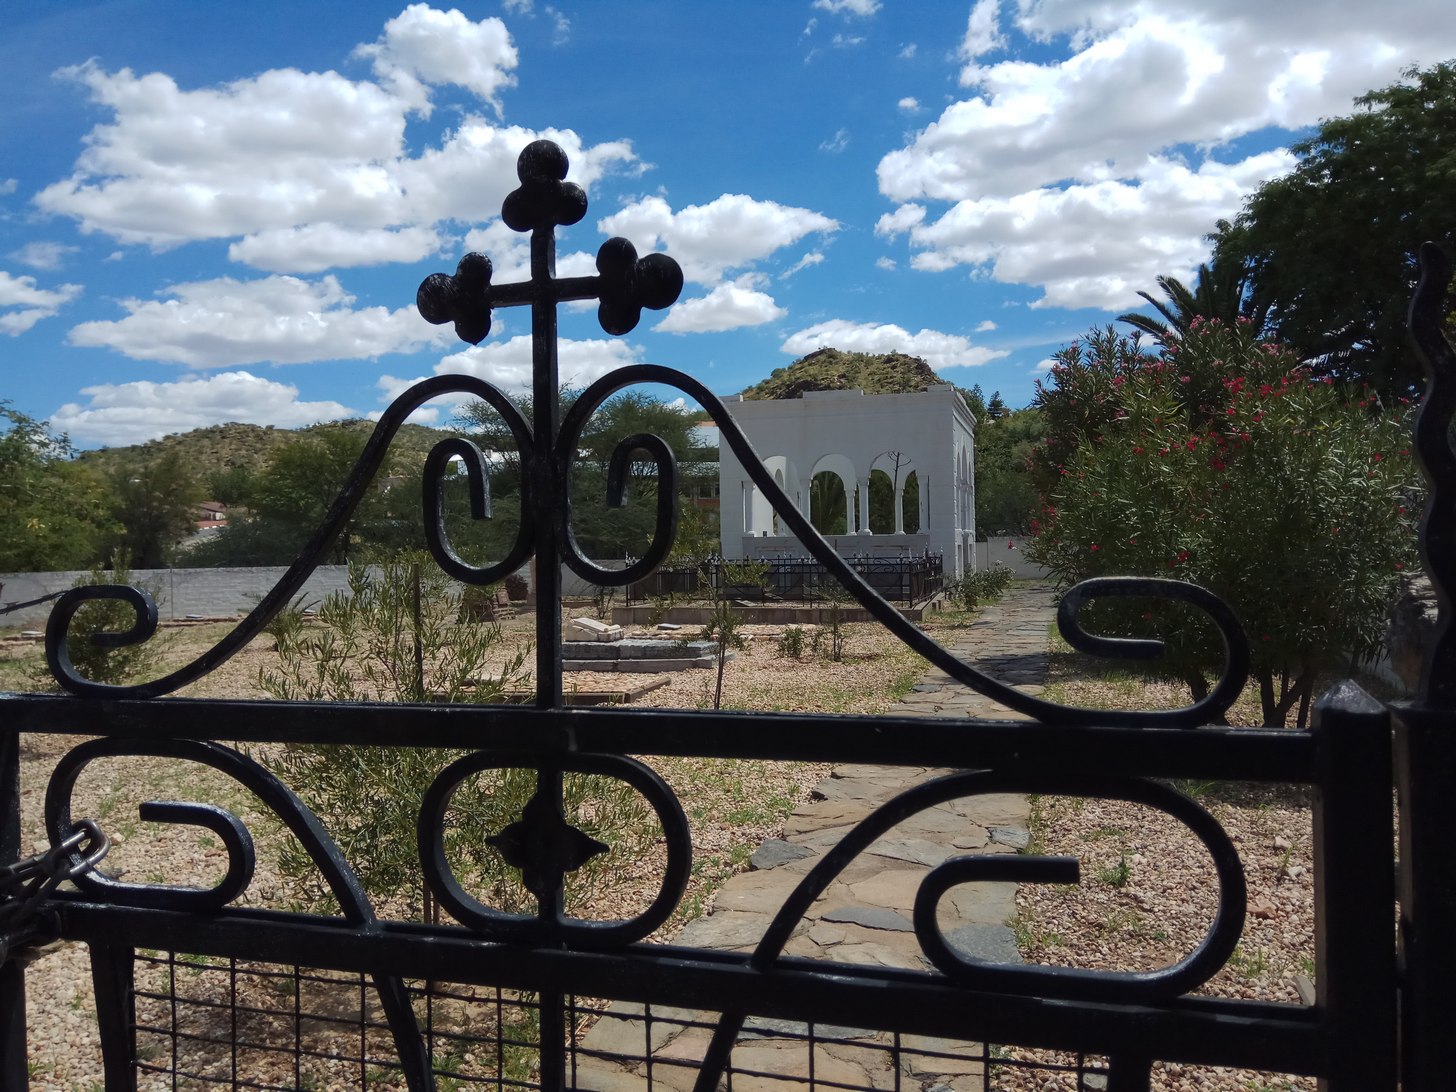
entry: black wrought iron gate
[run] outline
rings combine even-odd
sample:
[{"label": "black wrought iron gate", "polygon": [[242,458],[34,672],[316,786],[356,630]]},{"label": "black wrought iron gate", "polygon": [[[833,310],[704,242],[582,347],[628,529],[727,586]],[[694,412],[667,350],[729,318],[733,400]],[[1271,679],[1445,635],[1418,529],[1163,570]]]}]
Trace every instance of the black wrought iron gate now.
[{"label": "black wrought iron gate", "polygon": [[[416,384],[387,410],[326,521],[277,587],[215,648],[155,681],[123,687],[88,681],[73,669],[66,632],[77,609],[95,598],[120,599],[136,613],[129,632],[103,636],[116,645],[147,640],[156,631],[155,604],[128,586],[77,588],[59,599],[45,634],[50,669],[67,694],[0,695],[0,860],[22,863],[0,876],[0,1083],[6,1090],[26,1087],[25,954],[36,942],[57,937],[89,944],[108,1090],[134,1089],[150,1064],[139,1048],[138,967],[224,969],[236,984],[240,960],[278,968],[277,990],[297,1000],[304,979],[323,970],[361,974],[391,1052],[388,1074],[416,1092],[444,1085],[437,1034],[420,1012],[443,983],[507,991],[539,1024],[524,1075],[499,1072],[488,1083],[550,1090],[585,1084],[573,1027],[578,996],[713,1013],[711,1041],[691,1066],[696,1092],[756,1086],[731,1065],[748,1019],[882,1029],[899,1035],[1053,1048],[1106,1059],[1101,1088],[1146,1089],[1152,1064],[1163,1059],[1316,1076],[1329,1090],[1444,1089],[1444,1048],[1454,1016],[1456,870],[1446,840],[1456,831],[1456,642],[1446,586],[1456,586],[1456,459],[1447,433],[1456,411],[1456,362],[1439,329],[1439,304],[1450,270],[1429,247],[1412,329],[1432,373],[1416,441],[1433,479],[1424,542],[1443,611],[1418,701],[1390,713],[1350,684],[1336,688],[1319,703],[1312,728],[1272,731],[1206,727],[1240,693],[1249,656],[1237,621],[1208,593],[1170,580],[1093,580],[1069,591],[1061,604],[1059,625],[1076,647],[1109,657],[1157,651],[1085,633],[1076,619],[1088,600],[1111,595],[1178,598],[1207,613],[1226,641],[1226,665],[1217,686],[1198,704],[1173,712],[1106,713],[1058,706],[1020,692],[961,662],[901,617],[834,555],[763,468],[721,403],[697,381],[678,371],[646,365],[621,369],[588,387],[561,420],[557,411],[556,308],[567,300],[597,300],[602,327],[611,335],[629,332],[643,309],[676,300],[683,284],[668,256],[639,256],[627,240],[610,239],[597,254],[598,275],[557,279],[554,268],[555,227],[580,221],[587,207],[584,192],[566,181],[565,154],[549,141],[525,148],[518,166],[521,185],[504,202],[503,219],[531,237],[531,279],[495,285],[489,260],[470,254],[452,276],[433,275],[419,287],[419,310],[474,344],[489,334],[493,309],[530,306],[535,362],[533,410],[529,421],[493,386],[466,376],[441,376]],[[622,571],[599,568],[578,550],[572,533],[569,470],[588,416],[613,393],[640,382],[671,384],[708,411],[781,520],[885,627],[945,672],[1033,722],[836,717],[568,708],[562,699],[560,562],[597,585],[626,585],[650,572],[666,557],[676,529],[674,458],[657,436],[633,435],[618,447],[607,488],[619,502],[629,462],[646,454],[659,478],[656,534],[642,559]],[[292,598],[360,498],[409,412],[437,394],[463,394],[484,400],[506,419],[520,451],[524,476],[519,536],[499,564],[477,567],[460,560],[445,534],[441,480],[452,460],[462,460],[476,519],[489,515],[488,463],[469,441],[451,438],[431,451],[424,474],[425,525],[431,553],[449,576],[475,586],[500,580],[534,558],[538,599],[533,706],[308,704],[161,698],[212,670],[256,636]],[[946,892],[962,883],[1076,881],[1075,861],[1033,855],[949,859],[927,874],[914,913],[915,936],[933,969],[914,972],[790,957],[783,948],[804,910],[858,852],[897,822],[947,800],[1009,790],[1137,801],[1172,814],[1206,847],[1217,873],[1217,916],[1200,945],[1179,962],[1154,974],[1015,967],[973,959],[939,931],[935,908]],[[913,766],[958,770],[897,796],[852,829],[797,885],[752,951],[740,955],[645,940],[673,912],[689,876],[692,837],[680,801],[637,755],[697,755]],[[146,819],[202,826],[227,849],[228,873],[212,890],[122,881],[93,870],[107,832],[71,813],[71,792],[86,765],[112,755],[153,755],[218,769],[253,792],[299,840],[331,888],[341,911],[332,917],[232,906],[253,873],[253,844],[242,820],[216,806],[171,801],[147,805]],[[1244,779],[1312,786],[1316,876],[1316,999],[1311,1006],[1225,1000],[1193,995],[1228,959],[1239,939],[1247,904],[1240,858],[1228,836],[1198,803],[1163,784],[1164,779]],[[465,750],[419,801],[419,858],[448,925],[381,920],[329,833],[285,784],[230,743],[350,743]],[[566,820],[561,785],[567,775],[585,773],[623,781],[646,800],[659,823],[666,864],[642,913],[614,921],[580,920],[564,912],[563,878],[601,850]],[[463,889],[444,850],[452,794],[476,772],[507,767],[535,771],[536,795],[495,843],[520,868],[537,908],[530,914],[504,914]],[[53,849],[21,862],[19,752],[31,732],[100,736],[78,744],[58,762],[45,791],[45,823]],[[1398,954],[1391,786],[1401,801]],[[251,1082],[234,1044],[230,1084]]]}]

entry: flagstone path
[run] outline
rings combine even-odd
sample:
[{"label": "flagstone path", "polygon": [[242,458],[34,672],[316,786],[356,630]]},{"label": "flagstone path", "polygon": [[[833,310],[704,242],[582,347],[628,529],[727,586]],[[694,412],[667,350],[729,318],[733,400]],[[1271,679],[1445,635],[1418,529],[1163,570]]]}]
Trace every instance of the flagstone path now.
[{"label": "flagstone path", "polygon": [[[909,817],[848,866],[805,915],[785,950],[788,955],[873,966],[927,969],[910,921],[915,892],[930,868],[962,852],[1016,852],[1028,844],[1026,798],[1002,793],[948,802]],[[709,913],[684,927],[678,944],[750,953],[787,895],[823,854],[881,802],[945,770],[847,764],[834,769],[787,821],[783,838],[766,841],[752,857],[749,871],[734,876],[720,888]],[[584,1038],[584,1050],[615,1057],[579,1056],[575,1085],[593,1092],[641,1092],[651,1084],[675,1092],[691,1090],[717,1014],[619,1003],[612,1006]],[[871,1089],[917,1088],[948,1092],[982,1089],[983,1044],[901,1035],[897,1076],[893,1036],[874,1030],[813,1026],[813,1080]],[[1040,692],[1046,676],[1048,626],[1054,614],[1049,585],[1018,584],[948,643],[949,649],[988,673],[1031,693]],[[733,1092],[783,1092],[810,1083],[810,1029],[800,1022],[754,1018],[747,1021],[732,1054]],[[983,883],[954,888],[942,903],[941,926],[949,942],[967,954],[992,962],[1019,961],[1009,920],[1016,914],[1013,883]],[[1024,718],[960,685],[932,667],[895,711],[898,716]]]}]

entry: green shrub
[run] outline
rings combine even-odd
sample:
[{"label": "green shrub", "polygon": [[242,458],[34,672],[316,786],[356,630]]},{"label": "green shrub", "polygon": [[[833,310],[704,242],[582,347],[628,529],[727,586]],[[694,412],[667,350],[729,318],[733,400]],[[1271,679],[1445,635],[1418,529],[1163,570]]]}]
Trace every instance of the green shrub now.
[{"label": "green shrub", "polygon": [[[281,631],[278,668],[260,671],[259,684],[273,697],[287,700],[361,702],[493,702],[522,679],[527,649],[502,650],[503,635],[499,625],[460,622],[461,598],[445,577],[422,557],[408,557],[372,567],[350,565],[348,590],[325,598],[312,625]],[[442,768],[466,751],[342,745],[296,744],[265,761],[317,812],[373,896],[420,909],[428,921],[436,916],[420,870],[415,835],[420,798]],[[516,820],[537,786],[534,769],[487,770],[459,785],[447,816],[447,853],[462,884],[488,904],[507,911],[521,911],[534,903],[511,868],[485,840]],[[645,801],[625,784],[602,777],[567,775],[563,787],[567,818],[589,835],[613,846],[613,852],[595,857],[567,879],[569,898],[611,881],[613,869],[637,860],[657,834]],[[296,844],[281,854],[281,870],[301,886],[306,901],[320,909],[331,903],[312,862]]]},{"label": "green shrub", "polygon": [[[1051,570],[1063,586],[1102,575],[1161,576],[1200,584],[1228,602],[1248,635],[1265,725],[1282,726],[1292,711],[1303,725],[1317,674],[1379,650],[1399,575],[1417,562],[1415,526],[1420,507],[1406,408],[1384,404],[1370,389],[1312,375],[1287,347],[1260,338],[1251,324],[1195,320],[1154,357],[1106,333],[1057,353],[1052,386],[1038,394],[1050,440],[1038,457],[1045,507],[1027,554]],[[1085,617],[1090,632],[1160,639],[1165,643],[1164,664],[1200,698],[1223,660],[1222,641],[1198,613],[1163,601],[1105,600],[1090,605]]]},{"label": "green shrub", "polygon": [[[67,649],[73,667],[87,681],[113,685],[122,685],[149,674],[157,664],[158,651],[155,639],[118,647],[96,645],[91,639],[93,634],[126,632],[136,621],[132,606],[118,600],[93,600],[83,604],[74,615],[67,632]],[[124,557],[114,556],[112,569],[108,571],[99,566],[75,581],[74,587],[132,583],[130,568]],[[48,666],[43,661],[35,673],[37,683],[53,683]]]},{"label": "green shrub", "polygon": [[949,590],[949,598],[961,609],[972,610],[981,605],[997,601],[1005,592],[1013,577],[1013,570],[998,562],[990,568],[968,571]]},{"label": "green shrub", "polygon": [[801,626],[789,626],[782,633],[777,644],[777,650],[780,657],[801,660],[805,649],[804,632]]}]

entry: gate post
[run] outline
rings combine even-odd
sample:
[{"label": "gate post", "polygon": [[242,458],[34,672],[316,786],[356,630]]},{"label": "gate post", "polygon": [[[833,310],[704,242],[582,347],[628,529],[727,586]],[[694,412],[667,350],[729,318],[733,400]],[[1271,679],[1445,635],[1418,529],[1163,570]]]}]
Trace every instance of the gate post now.
[{"label": "gate post", "polygon": [[1315,943],[1317,1002],[1322,1011],[1335,1077],[1319,1082],[1320,1091],[1394,1089],[1397,1081],[1397,982],[1391,909],[1396,893],[1391,859],[1392,831],[1390,718],[1387,710],[1352,681],[1342,681],[1331,688],[1316,702],[1312,729],[1316,746],[1316,791],[1312,811],[1315,896]]},{"label": "gate post", "polygon": [[1456,1026],[1456,995],[1451,986],[1456,977],[1456,865],[1450,846],[1456,827],[1456,717],[1451,712],[1411,703],[1395,705],[1395,775],[1399,804],[1399,962],[1401,978],[1400,1030],[1403,1089],[1407,1092],[1433,1092],[1450,1087],[1449,1045],[1452,1026]]},{"label": "gate post", "polygon": [[[25,1092],[29,1087],[24,978],[23,968],[16,960],[8,959],[0,963],[0,1092]],[[21,858],[19,762],[19,731],[6,729],[0,731],[0,863],[7,864]]]}]

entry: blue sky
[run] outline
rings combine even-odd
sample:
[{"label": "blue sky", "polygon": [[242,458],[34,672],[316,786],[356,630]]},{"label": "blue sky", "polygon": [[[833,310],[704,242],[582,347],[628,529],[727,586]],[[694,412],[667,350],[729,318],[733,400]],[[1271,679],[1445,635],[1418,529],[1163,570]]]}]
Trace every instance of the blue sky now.
[{"label": "blue sky", "polygon": [[[591,309],[563,313],[562,377],[584,383],[627,362],[675,366],[730,395],[818,346],[924,356],[946,380],[1025,404],[1049,354],[1091,326],[1135,306],[1159,273],[1188,278],[1208,251],[1202,237],[1263,180],[1290,169],[1286,145],[1322,117],[1350,112],[1352,96],[1396,80],[1402,68],[1456,56],[1456,27],[1444,0],[1280,0],[1097,0],[614,2],[511,0],[433,7],[429,4],[11,0],[0,13],[7,88],[0,100],[0,396],[87,447],[128,443],[231,419],[288,427],[379,412],[412,379],[465,370],[517,391],[529,383],[526,313],[500,311],[488,342],[470,350],[413,312],[417,283],[474,249],[491,256],[500,282],[524,267],[524,241],[497,220],[520,147],[542,135],[562,143],[591,202],[585,219],[559,237],[559,273],[590,274],[596,249],[611,234],[676,256],[688,279],[679,304],[620,339],[602,334]],[[425,424],[449,421],[447,403],[423,410]]]}]

